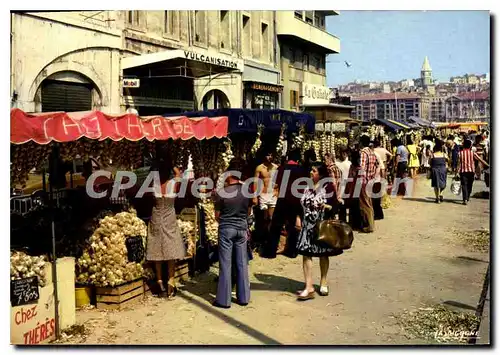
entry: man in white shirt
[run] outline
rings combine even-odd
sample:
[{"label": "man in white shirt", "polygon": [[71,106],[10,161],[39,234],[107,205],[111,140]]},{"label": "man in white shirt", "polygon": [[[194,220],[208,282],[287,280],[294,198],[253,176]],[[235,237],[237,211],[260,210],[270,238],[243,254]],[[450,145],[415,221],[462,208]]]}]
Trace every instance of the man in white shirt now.
[{"label": "man in white shirt", "polygon": [[349,171],[351,166],[351,162],[349,160],[349,152],[347,148],[345,148],[340,151],[340,158],[342,159],[336,161],[335,164],[341,172],[341,182],[339,192],[340,198],[339,203],[340,201],[339,210],[339,219],[347,223],[347,208],[342,198],[344,194],[347,183],[347,179],[349,176]]},{"label": "man in white shirt", "polygon": [[377,156],[379,161],[380,173],[380,177],[385,179],[386,177],[386,170],[387,158],[392,158],[393,155],[385,148],[380,146],[380,141],[376,140],[374,142],[374,152]]}]

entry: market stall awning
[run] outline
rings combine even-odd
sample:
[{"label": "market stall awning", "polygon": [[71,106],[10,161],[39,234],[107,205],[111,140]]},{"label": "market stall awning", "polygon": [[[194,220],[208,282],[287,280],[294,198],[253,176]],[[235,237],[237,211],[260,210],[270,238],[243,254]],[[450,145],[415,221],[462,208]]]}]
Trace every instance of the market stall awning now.
[{"label": "market stall awning", "polygon": [[19,109],[11,109],[11,143],[20,144],[25,143],[31,140],[39,144],[46,144],[52,141],[61,142],[75,141],[83,137],[99,140],[110,139],[117,141],[124,139],[132,141],[137,141],[144,138],[150,141],[156,140],[179,139],[187,140],[193,138],[200,139],[221,138],[227,136],[228,130],[228,116],[222,116],[189,118],[185,116],[168,117],[156,116],[140,117],[134,114],[112,115],[105,114],[100,111],[77,112],[27,113]]},{"label": "market stall awning", "polygon": [[387,121],[400,127],[404,129],[411,129],[411,127],[409,125],[405,124],[402,123],[394,120],[388,119],[387,120]]},{"label": "market stall awning", "polygon": [[[393,131],[398,131],[402,129],[402,127],[396,124],[392,123],[387,120],[379,118],[377,118],[373,120],[376,124],[377,122],[381,124],[382,124],[388,128]],[[366,123],[369,124],[371,123]]]},{"label": "market stall awning", "polygon": [[421,118],[416,116],[413,116],[409,117],[409,120],[413,121],[414,123],[423,127],[426,127],[435,128],[433,124],[432,123]]},{"label": "market stall awning", "polygon": [[[215,110],[184,112],[183,115],[190,117],[197,117],[204,116],[208,117],[221,116],[227,116],[229,120],[228,129],[228,133],[257,133],[259,125],[263,125],[266,131],[279,131],[283,123],[287,125],[286,133],[293,133],[297,132],[301,126],[304,126],[306,133],[314,133],[316,120],[312,114],[304,112],[296,112],[277,109],[215,109]],[[163,115],[169,117],[172,115]]]}]

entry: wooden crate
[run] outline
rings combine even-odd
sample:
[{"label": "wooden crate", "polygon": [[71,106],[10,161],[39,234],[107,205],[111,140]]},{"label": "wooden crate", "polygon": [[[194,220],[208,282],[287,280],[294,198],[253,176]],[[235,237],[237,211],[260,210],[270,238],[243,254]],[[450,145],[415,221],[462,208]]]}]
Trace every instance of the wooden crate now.
[{"label": "wooden crate", "polygon": [[120,310],[143,299],[145,291],[144,281],[142,278],[116,287],[97,287],[96,291],[97,309]]},{"label": "wooden crate", "polygon": [[185,260],[180,260],[176,263],[175,272],[175,280],[176,282],[189,280],[189,259],[183,259]]}]

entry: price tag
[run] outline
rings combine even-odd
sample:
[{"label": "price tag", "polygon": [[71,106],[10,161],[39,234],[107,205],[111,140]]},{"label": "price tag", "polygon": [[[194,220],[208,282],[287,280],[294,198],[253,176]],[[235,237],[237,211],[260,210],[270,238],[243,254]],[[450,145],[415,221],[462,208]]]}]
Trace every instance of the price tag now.
[{"label": "price tag", "polygon": [[11,280],[11,306],[17,306],[24,305],[38,300],[39,298],[38,278],[36,276],[17,280]]},{"label": "price tag", "polygon": [[143,238],[139,236],[135,236],[137,237],[130,237],[126,239],[126,243],[128,258],[129,262],[135,262],[139,263],[140,262],[144,259],[145,251],[143,242]]}]

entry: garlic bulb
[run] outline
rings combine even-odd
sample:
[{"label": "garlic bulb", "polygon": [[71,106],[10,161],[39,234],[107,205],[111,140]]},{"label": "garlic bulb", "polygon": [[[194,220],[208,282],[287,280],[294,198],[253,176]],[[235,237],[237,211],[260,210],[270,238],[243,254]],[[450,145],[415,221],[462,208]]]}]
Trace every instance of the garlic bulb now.
[{"label": "garlic bulb", "polygon": [[147,231],[146,225],[142,220],[138,218],[135,211],[132,209],[128,212],[122,212],[118,213],[113,216],[107,216],[100,220],[99,225],[90,238],[89,245],[84,251],[83,255],[77,260],[76,270],[76,279],[78,283],[87,284],[92,284],[98,286],[116,286],[126,282],[135,280],[143,276],[143,268],[140,262],[129,262],[127,253],[126,240],[129,237],[141,237],[144,246],[146,241]]},{"label": "garlic bulb", "polygon": [[182,236],[187,248],[187,256],[193,256],[195,251],[196,244],[198,237],[196,231],[196,227],[193,221],[185,221],[179,218],[177,221]]},{"label": "garlic bulb", "polygon": [[46,258],[43,256],[30,256],[23,252],[13,251],[15,252],[11,252],[10,261],[10,272],[11,280],[14,280],[37,276],[39,285],[40,287],[44,287],[47,282],[45,272]]},{"label": "garlic bulb", "polygon": [[258,128],[257,137],[251,149],[251,153],[255,156],[259,150],[261,146],[262,142],[261,139],[261,135],[263,131],[264,127],[263,125],[259,125]]},{"label": "garlic bulb", "polygon": [[205,231],[206,237],[209,243],[213,246],[218,245],[218,223],[215,219],[215,210],[213,201],[208,199],[201,199],[203,200],[199,203],[199,207],[203,209],[205,217]]},{"label": "garlic bulb", "polygon": [[278,159],[279,159],[287,153],[285,151],[284,153],[285,139],[286,141],[285,136],[286,124],[282,124],[281,130],[277,145],[276,150],[276,155]]}]

